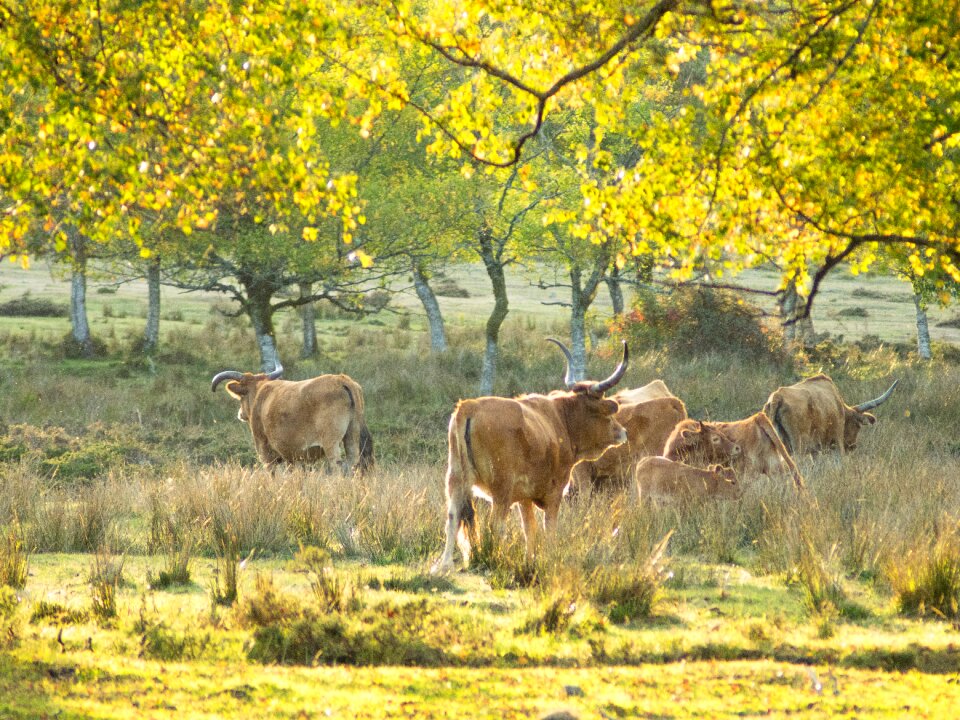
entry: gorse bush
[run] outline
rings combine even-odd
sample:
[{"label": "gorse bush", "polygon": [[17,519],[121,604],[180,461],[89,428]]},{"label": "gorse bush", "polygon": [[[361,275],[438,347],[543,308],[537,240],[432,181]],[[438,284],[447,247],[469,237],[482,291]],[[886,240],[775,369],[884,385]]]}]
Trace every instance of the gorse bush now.
[{"label": "gorse bush", "polygon": [[751,361],[772,364],[784,364],[788,357],[783,348],[780,334],[763,324],[761,311],[730,292],[700,286],[696,287],[680,287],[664,293],[643,289],[636,294],[632,311],[612,322],[611,333],[614,337],[625,339],[635,351],[656,351],[687,358],[713,353],[749,357]]}]

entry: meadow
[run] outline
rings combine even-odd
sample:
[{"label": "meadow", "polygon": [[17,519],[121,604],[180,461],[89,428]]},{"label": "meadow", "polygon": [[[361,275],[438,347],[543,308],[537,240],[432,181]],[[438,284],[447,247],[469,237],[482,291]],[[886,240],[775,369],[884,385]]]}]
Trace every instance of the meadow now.
[{"label": "meadow", "polygon": [[[67,319],[0,316],[0,718],[414,717],[540,717],[564,711],[577,718],[665,717],[952,717],[960,700],[960,371],[947,310],[934,316],[935,359],[923,364],[911,352],[912,304],[903,284],[844,278],[827,285],[816,329],[845,335],[796,355],[764,360],[730,350],[681,358],[665,348],[637,348],[623,386],[639,386],[659,376],[685,401],[690,415],[727,421],[758,411],[771,390],[821,370],[832,375],[849,403],[876,396],[898,377],[899,387],[852,454],[797,458],[808,491],[797,494],[788,478],[746,478],[743,498],[654,508],[638,503],[635,490],[578,493],[563,504],[556,540],[544,539],[534,560],[527,560],[515,517],[501,539],[486,532],[486,505],[478,502],[481,537],[469,570],[436,577],[428,570],[442,548],[447,417],[458,398],[474,395],[483,354],[478,332],[485,310],[482,278],[466,270],[450,272],[469,297],[443,299],[452,349],[434,357],[415,306],[398,297],[397,312],[357,319],[321,307],[319,357],[297,358],[299,319],[292,314],[279,322],[281,355],[289,378],[344,371],[363,385],[378,466],[361,479],[310,467],[271,472],[259,467],[232,398],[209,390],[210,377],[221,369],[253,369],[257,360],[247,323],[218,314],[218,298],[165,293],[160,353],[148,362],[131,351],[142,326],[143,301],[135,286],[91,288],[91,318],[107,354],[94,360],[71,358],[62,350]],[[561,380],[562,359],[542,338],[565,336],[563,315],[518,278],[502,343],[498,394],[554,390]],[[36,268],[27,277],[6,266],[0,275],[0,304],[23,294],[67,303],[67,286]],[[599,342],[590,360],[591,375],[605,377],[615,359],[604,332],[602,304],[592,322]]]}]

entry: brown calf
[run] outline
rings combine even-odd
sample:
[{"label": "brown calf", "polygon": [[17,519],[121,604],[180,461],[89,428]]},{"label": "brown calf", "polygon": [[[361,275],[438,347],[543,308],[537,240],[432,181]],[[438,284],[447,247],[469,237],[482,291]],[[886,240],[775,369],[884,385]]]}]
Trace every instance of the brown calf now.
[{"label": "brown calf", "polygon": [[695,497],[739,498],[742,493],[742,487],[738,484],[734,470],[715,464],[706,469],[698,468],[660,456],[652,456],[640,459],[636,469],[636,481],[639,495],[641,500],[689,499]]},{"label": "brown calf", "polygon": [[[790,454],[784,446],[769,419],[762,411],[744,420],[729,422],[707,422],[688,419],[678,424],[665,444],[663,455],[671,459],[701,464],[713,462],[730,465],[739,472],[771,475],[782,469],[789,472],[798,488],[803,487],[803,479]],[[719,433],[738,446],[739,450],[736,456],[724,453],[722,443],[716,442],[715,433]]]}]

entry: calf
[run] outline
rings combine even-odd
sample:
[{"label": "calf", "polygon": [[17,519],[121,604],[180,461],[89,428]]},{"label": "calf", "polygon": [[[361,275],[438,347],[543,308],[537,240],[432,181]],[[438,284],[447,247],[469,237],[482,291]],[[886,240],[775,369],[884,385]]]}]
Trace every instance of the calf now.
[{"label": "calf", "polygon": [[742,493],[742,487],[737,481],[735,473],[731,468],[725,468],[719,465],[712,465],[706,469],[698,468],[660,456],[642,458],[638,463],[636,469],[636,482],[641,501],[648,499],[655,501],[678,498],[682,499],[714,497],[725,498],[738,498]]}]

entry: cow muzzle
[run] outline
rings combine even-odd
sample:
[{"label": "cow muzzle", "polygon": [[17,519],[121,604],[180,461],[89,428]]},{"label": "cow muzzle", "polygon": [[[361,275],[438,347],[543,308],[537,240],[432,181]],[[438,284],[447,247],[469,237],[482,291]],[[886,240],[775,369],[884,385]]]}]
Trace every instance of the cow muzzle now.
[{"label": "cow muzzle", "polygon": [[618,426],[614,434],[615,438],[615,444],[619,445],[627,442],[628,438],[626,429],[621,426]]}]

